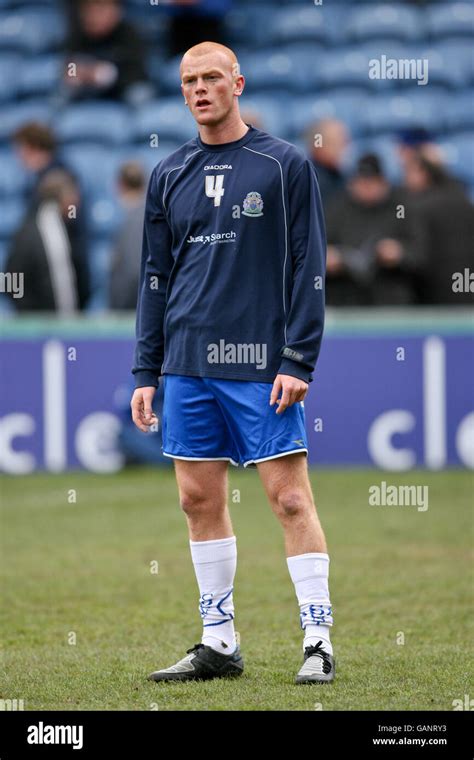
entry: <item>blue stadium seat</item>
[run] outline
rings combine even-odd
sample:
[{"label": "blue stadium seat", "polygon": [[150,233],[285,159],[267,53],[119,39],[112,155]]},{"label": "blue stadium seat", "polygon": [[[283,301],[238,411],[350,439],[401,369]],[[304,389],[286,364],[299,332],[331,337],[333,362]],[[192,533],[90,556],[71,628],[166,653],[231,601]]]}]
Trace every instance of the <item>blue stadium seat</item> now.
[{"label": "blue stadium seat", "polygon": [[61,156],[65,162],[76,174],[86,195],[99,194],[112,197],[116,191],[116,180],[119,167],[122,162],[121,152],[113,148],[106,148],[101,145],[90,143],[79,143],[64,146],[61,150]]},{"label": "blue stadium seat", "polygon": [[288,135],[288,124],[290,116],[290,109],[283,99],[278,99],[261,95],[253,96],[245,90],[240,100],[240,107],[242,115],[247,118],[247,122],[253,123],[251,117],[256,116],[256,127],[260,122],[260,128],[264,131],[268,132],[273,135],[285,139]]},{"label": "blue stadium seat", "polygon": [[5,53],[0,56],[0,101],[7,102],[15,99],[19,90],[18,71],[21,65],[21,56],[14,53]]},{"label": "blue stadium seat", "polygon": [[166,46],[169,29],[169,19],[162,11],[161,2],[159,6],[153,6],[140,0],[132,7],[126,5],[126,14],[127,20],[131,22],[141,36],[151,44],[157,47]]},{"label": "blue stadium seat", "polygon": [[265,44],[269,44],[268,31],[273,22],[274,17],[277,10],[274,4],[264,3],[258,4],[254,2],[251,7],[235,7],[225,16],[225,26],[229,37],[237,48],[237,52],[241,51],[243,46],[253,49]]},{"label": "blue stadium seat", "polygon": [[22,165],[17,158],[14,152],[11,148],[0,149],[0,164],[1,168],[0,177],[0,197],[9,197],[22,194],[26,188],[28,179],[26,172]]},{"label": "blue stadium seat", "polygon": [[361,41],[376,37],[383,37],[409,41],[418,39],[424,35],[423,14],[416,8],[401,4],[385,4],[354,7],[351,11],[345,27],[345,32],[348,39]]},{"label": "blue stadium seat", "polygon": [[19,80],[19,90],[22,96],[49,95],[56,90],[61,80],[63,68],[63,61],[61,57],[56,55],[43,55],[32,58],[23,59],[22,63],[17,72],[17,76]]},{"label": "blue stadium seat", "polygon": [[55,125],[58,136],[62,142],[77,142],[81,141],[117,145],[121,145],[129,141],[131,132],[130,123],[130,114],[128,108],[120,103],[112,102],[89,101],[82,103],[68,105],[57,118]]},{"label": "blue stadium seat", "polygon": [[98,190],[87,196],[86,201],[87,229],[90,235],[95,236],[111,236],[116,232],[121,220],[121,211],[116,192],[114,195]]},{"label": "blue stadium seat", "polygon": [[474,7],[472,3],[460,2],[456,2],[451,4],[440,3],[438,6],[434,4],[427,7],[425,11],[427,18],[427,29],[430,35],[437,38],[449,36],[461,36],[466,35],[472,37],[474,25]]},{"label": "blue stadium seat", "polygon": [[352,134],[359,134],[361,127],[361,118],[367,106],[368,94],[360,90],[353,89],[344,91],[330,92],[317,96],[307,96],[294,98],[289,109],[290,121],[289,129],[292,140],[297,139],[311,126],[317,121],[324,118],[334,118],[343,121],[348,127]]},{"label": "blue stadium seat", "polygon": [[474,184],[474,131],[450,135],[448,139],[440,141],[440,147],[447,165],[452,172],[458,177],[464,180],[470,184]]},{"label": "blue stadium seat", "polygon": [[449,87],[458,88],[467,86],[472,80],[472,59],[469,54],[468,43],[463,46],[455,44],[447,43],[445,44],[434,44],[430,46],[422,47],[413,47],[411,51],[408,55],[409,58],[419,58],[428,60],[429,80],[430,86],[434,84],[440,84]]},{"label": "blue stadium seat", "polygon": [[458,72],[459,77],[459,81],[462,86],[474,84],[474,50],[472,42],[465,38],[459,38],[455,39],[447,39],[437,43],[436,49],[443,57],[446,62]]},{"label": "blue stadium seat", "polygon": [[444,110],[447,128],[453,131],[471,130],[474,131],[474,88],[469,90],[462,90],[461,92],[450,95],[446,106]]},{"label": "blue stadium seat", "polygon": [[343,28],[341,22],[340,9],[336,6],[325,4],[320,6],[306,5],[300,7],[294,6],[278,10],[267,19],[266,32],[266,44],[276,44],[300,41],[311,41],[326,44],[334,43],[341,40]]},{"label": "blue stadium seat", "polygon": [[4,106],[0,109],[0,140],[9,140],[13,132],[25,122],[33,120],[49,123],[51,116],[51,107],[43,100],[35,100],[27,100],[21,103]]},{"label": "blue stadium seat", "polygon": [[141,163],[147,175],[150,176],[152,171],[158,163],[179,148],[183,143],[161,140],[157,148],[152,148],[145,144],[139,146],[135,145],[127,146],[123,151],[123,162],[133,160]]},{"label": "blue stadium seat", "polygon": [[443,90],[420,87],[412,88],[393,94],[378,94],[371,96],[363,116],[363,124],[366,131],[373,134],[388,132],[392,133],[406,128],[422,127],[430,131],[438,131],[443,128],[445,116],[444,101],[445,94]]},{"label": "blue stadium seat", "polygon": [[32,54],[57,49],[64,41],[66,34],[66,21],[63,14],[52,8],[28,8],[21,11],[0,13],[0,49],[8,49],[28,52]]},{"label": "blue stadium seat", "polygon": [[8,198],[2,198],[0,201],[0,238],[10,238],[18,228],[25,212],[25,206],[22,196],[11,196]]},{"label": "blue stadium seat", "polygon": [[355,86],[368,88],[372,85],[369,77],[368,62],[369,58],[360,47],[352,47],[350,48],[334,49],[319,56],[317,64],[321,86],[327,88],[335,88],[351,86]]},{"label": "blue stadium seat", "polygon": [[262,50],[249,56],[242,56],[240,60],[241,69],[243,73],[248,72],[246,80],[246,91],[251,92],[268,92],[272,90],[294,92],[302,92],[310,90],[318,84],[318,55],[319,49],[315,46],[310,56],[301,50],[292,50],[275,48]]},{"label": "blue stadium seat", "polygon": [[89,249],[89,263],[92,295],[87,306],[87,312],[92,313],[106,309],[108,304],[108,287],[110,266],[112,251],[112,240],[109,238],[97,237],[90,242]]},{"label": "blue stadium seat", "polygon": [[154,134],[158,135],[159,140],[181,142],[185,142],[195,136],[197,131],[195,123],[181,96],[163,99],[158,101],[146,104],[137,110],[133,119],[132,128],[133,140],[150,146],[150,137]]},{"label": "blue stadium seat", "polygon": [[176,96],[180,91],[181,78],[179,69],[182,56],[175,56],[175,57],[167,61],[163,64],[159,75],[160,79],[159,80],[160,86],[163,92]]}]

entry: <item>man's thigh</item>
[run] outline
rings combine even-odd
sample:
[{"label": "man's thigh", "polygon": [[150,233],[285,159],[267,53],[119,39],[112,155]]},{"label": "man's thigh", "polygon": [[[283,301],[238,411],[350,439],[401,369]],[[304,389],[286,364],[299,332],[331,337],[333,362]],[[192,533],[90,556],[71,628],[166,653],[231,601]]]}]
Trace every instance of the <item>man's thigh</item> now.
[{"label": "man's thigh", "polygon": [[227,481],[228,461],[190,461],[174,459],[175,472],[181,501],[191,500],[196,501],[217,501],[221,503],[226,503],[227,495]]}]

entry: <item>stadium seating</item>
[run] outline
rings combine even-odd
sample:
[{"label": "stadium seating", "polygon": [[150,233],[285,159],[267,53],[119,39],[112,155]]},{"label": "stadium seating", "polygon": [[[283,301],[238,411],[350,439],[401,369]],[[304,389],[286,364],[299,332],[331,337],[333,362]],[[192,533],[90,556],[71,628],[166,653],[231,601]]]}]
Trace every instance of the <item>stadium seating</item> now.
[{"label": "stadium seating", "polygon": [[[474,189],[472,161],[474,120],[474,57],[472,51],[473,3],[439,0],[422,5],[409,2],[326,0],[319,6],[310,0],[236,0],[225,20],[226,36],[236,50],[247,83],[240,105],[246,118],[269,132],[304,147],[306,129],[321,117],[336,117],[346,122],[354,138],[353,159],[364,150],[376,150],[382,157],[389,177],[397,180],[399,169],[396,144],[397,129],[422,126],[440,138],[449,166]],[[0,252],[6,250],[7,242],[21,218],[23,193],[28,179],[13,154],[9,142],[13,130],[32,118],[52,124],[59,138],[63,157],[77,173],[83,189],[85,213],[91,237],[95,290],[93,309],[105,305],[105,277],[111,240],[120,219],[116,193],[116,175],[123,160],[139,159],[148,175],[156,164],[196,133],[196,126],[182,100],[179,71],[180,58],[166,58],[166,37],[170,21],[170,8],[150,6],[142,0],[126,0],[126,13],[141,32],[149,49],[148,69],[159,96],[137,107],[97,101],[65,103],[61,96],[62,52],[67,29],[63,3],[58,0],[0,0],[0,158],[3,170],[0,179]],[[428,86],[419,86],[414,78],[370,78],[369,61],[382,58],[428,59]],[[158,135],[159,145],[152,148],[149,137]]]},{"label": "stadium seating", "polygon": [[64,41],[66,33],[66,22],[62,13],[53,7],[47,8],[28,7],[20,11],[1,13],[0,18],[0,49],[5,50],[9,49],[31,54],[37,54],[58,48]]},{"label": "stadium seating", "polygon": [[133,141],[146,145],[150,145],[150,137],[156,134],[160,140],[181,142],[189,140],[196,134],[195,123],[185,106],[183,96],[174,96],[146,104],[137,110],[131,121],[131,126]]},{"label": "stadium seating", "polygon": [[121,145],[130,141],[131,137],[130,117],[127,107],[119,103],[112,102],[108,103],[92,101],[70,105],[58,115],[55,127],[57,133],[62,142],[67,143],[83,141],[115,145]]},{"label": "stadium seating", "polygon": [[474,165],[473,154],[474,132],[452,134],[449,139],[441,140],[440,145],[442,152],[448,166],[454,174],[464,180],[470,185],[474,184]]},{"label": "stadium seating", "polygon": [[437,4],[426,7],[426,24],[428,33],[433,37],[440,38],[450,36],[472,36],[474,25],[474,7],[473,3],[458,2],[450,4]]},{"label": "stadium seating", "polygon": [[24,123],[32,120],[36,120],[49,123],[52,116],[52,109],[48,102],[44,99],[38,99],[34,98],[18,103],[12,103],[8,105],[3,105],[0,109],[0,141],[8,141],[15,130]]},{"label": "stadium seating", "polygon": [[362,42],[367,39],[383,37],[389,39],[395,39],[403,41],[412,41],[423,37],[424,30],[423,17],[418,8],[412,6],[394,3],[373,6],[371,5],[354,6],[349,13],[349,17],[345,25],[345,34],[348,40]]}]

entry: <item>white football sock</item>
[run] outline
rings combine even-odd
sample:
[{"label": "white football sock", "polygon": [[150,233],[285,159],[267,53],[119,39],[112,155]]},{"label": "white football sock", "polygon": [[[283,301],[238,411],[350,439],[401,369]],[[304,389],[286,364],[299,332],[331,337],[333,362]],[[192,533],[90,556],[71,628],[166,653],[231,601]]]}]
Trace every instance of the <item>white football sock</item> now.
[{"label": "white football sock", "polygon": [[204,541],[190,541],[190,548],[196,576],[200,592],[199,610],[203,621],[203,632],[201,642],[224,654],[230,654],[234,652],[236,647],[236,639],[234,627],[234,609],[232,593],[237,561],[236,536],[221,539]]},{"label": "white football sock", "polygon": [[294,585],[300,609],[300,624],[305,633],[303,645],[303,650],[308,646],[314,646],[322,639],[324,648],[328,653],[333,654],[329,631],[333,624],[332,609],[330,602],[328,585],[329,567],[329,556],[325,553],[307,553],[287,558],[288,569]]}]

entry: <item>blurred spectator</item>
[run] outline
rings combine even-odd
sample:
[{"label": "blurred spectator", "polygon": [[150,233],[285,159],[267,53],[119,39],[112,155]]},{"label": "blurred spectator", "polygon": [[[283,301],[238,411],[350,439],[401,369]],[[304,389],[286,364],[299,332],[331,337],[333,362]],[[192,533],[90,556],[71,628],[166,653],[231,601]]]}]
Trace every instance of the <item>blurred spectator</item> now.
[{"label": "blurred spectator", "polygon": [[245,124],[250,125],[258,129],[265,131],[265,127],[262,116],[258,111],[250,109],[244,109],[240,111],[241,117]]},{"label": "blurred spectator", "polygon": [[310,152],[310,156],[317,172],[322,201],[325,208],[334,196],[339,192],[343,190],[345,181],[342,169],[345,154],[350,141],[349,133],[344,123],[335,119],[323,119],[312,126],[308,133],[308,141]]},{"label": "blurred spectator", "polygon": [[40,182],[37,190],[38,204],[30,207],[20,228],[14,236],[6,265],[7,272],[24,274],[24,296],[20,299],[13,299],[13,304],[18,311],[55,311],[63,315],[71,314],[85,306],[89,296],[89,280],[87,263],[84,251],[78,246],[77,241],[68,234],[68,221],[79,205],[79,196],[77,186],[68,173],[60,169],[51,170]]},{"label": "blurred spectator", "polygon": [[461,185],[448,174],[443,167],[419,153],[413,155],[406,165],[406,184],[412,195],[414,207],[417,213],[425,245],[427,264],[422,283],[420,300],[424,303],[449,304],[472,303],[474,298],[468,289],[463,292],[453,292],[453,273],[462,273],[473,265],[472,247],[474,238],[474,210]]},{"label": "blurred spectator", "polygon": [[171,15],[170,36],[170,47],[169,54],[173,56],[181,54],[191,47],[206,40],[227,44],[224,22],[224,16],[232,8],[233,0],[166,0],[163,4]]},{"label": "blurred spectator", "polygon": [[50,127],[39,122],[32,121],[24,124],[13,133],[13,143],[20,160],[23,165],[32,176],[32,181],[29,188],[30,194],[29,202],[36,203],[38,187],[40,183],[51,170],[60,169],[67,172],[73,180],[73,175],[64,165],[57,155],[56,148],[56,139],[54,133]]},{"label": "blurred spectator", "polygon": [[[423,128],[413,128],[400,131],[398,135],[398,154],[401,162],[403,174],[403,183],[405,187],[409,188],[408,172],[414,161],[420,156],[426,158],[433,166],[437,165],[442,166],[443,162],[442,152],[431,134]],[[462,191],[464,187],[463,183],[458,179],[444,171],[443,184],[449,183],[455,188]]]},{"label": "blurred spectator", "polygon": [[393,305],[414,303],[416,299],[416,284],[422,261],[421,241],[417,235],[414,215],[408,212],[406,197],[398,190],[392,188],[383,174],[378,157],[372,154],[367,154],[359,159],[356,171],[349,181],[347,189],[333,201],[327,212],[327,299],[329,305],[351,305],[364,304]]},{"label": "blurred spectator", "polygon": [[123,18],[123,9],[121,0],[80,0],[72,9],[72,27],[67,47],[67,58],[65,64],[64,81],[68,97],[123,99],[133,103],[141,102],[152,96],[152,87],[147,81],[145,61],[145,44],[133,26]]},{"label": "blurred spectator", "polygon": [[126,213],[126,217],[115,240],[111,266],[109,305],[112,310],[132,310],[136,308],[143,228],[146,183],[145,176],[142,166],[136,162],[128,162],[123,165],[120,171],[118,181],[119,196]]}]

